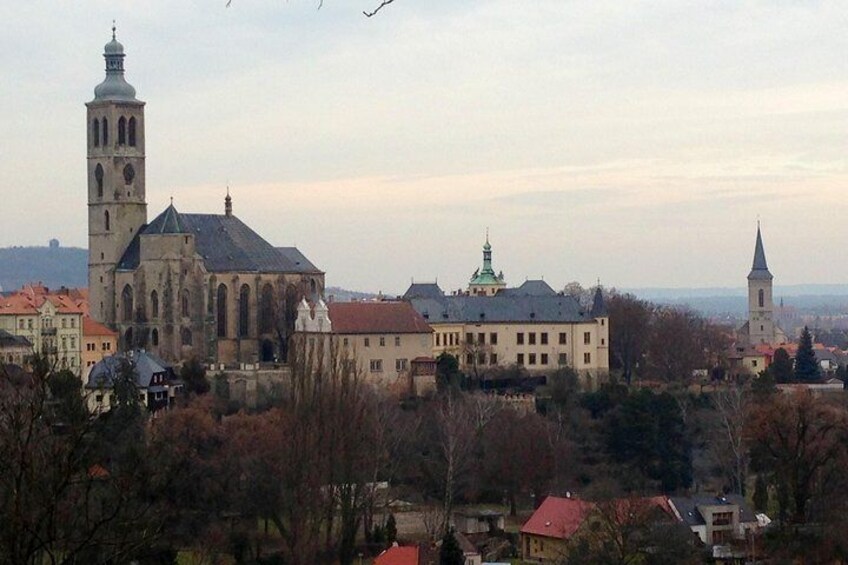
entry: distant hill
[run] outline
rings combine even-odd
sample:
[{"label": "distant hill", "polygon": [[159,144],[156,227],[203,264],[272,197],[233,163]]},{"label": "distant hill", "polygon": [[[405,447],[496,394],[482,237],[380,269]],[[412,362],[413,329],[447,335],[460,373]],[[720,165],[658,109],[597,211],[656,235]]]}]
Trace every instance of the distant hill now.
[{"label": "distant hill", "polygon": [[87,287],[87,271],[88,253],[86,249],[70,247],[60,247],[58,241],[52,240],[50,246],[38,247],[20,247],[0,248],[0,290],[7,291],[15,290],[27,283],[40,281],[49,288],[70,287]]}]

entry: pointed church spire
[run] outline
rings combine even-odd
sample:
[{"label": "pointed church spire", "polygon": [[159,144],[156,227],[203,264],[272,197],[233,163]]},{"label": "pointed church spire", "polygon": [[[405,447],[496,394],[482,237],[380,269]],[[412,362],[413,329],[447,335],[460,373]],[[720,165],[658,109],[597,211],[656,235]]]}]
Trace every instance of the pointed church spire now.
[{"label": "pointed church spire", "polygon": [[228,217],[232,216],[232,199],[229,190],[229,186],[227,186],[227,190],[225,198],[225,215]]},{"label": "pointed church spire", "polygon": [[755,249],[752,268],[748,278],[750,279],[754,278],[761,279],[765,278],[769,279],[773,278],[768,269],[767,263],[764,250],[759,222],[758,221]]}]

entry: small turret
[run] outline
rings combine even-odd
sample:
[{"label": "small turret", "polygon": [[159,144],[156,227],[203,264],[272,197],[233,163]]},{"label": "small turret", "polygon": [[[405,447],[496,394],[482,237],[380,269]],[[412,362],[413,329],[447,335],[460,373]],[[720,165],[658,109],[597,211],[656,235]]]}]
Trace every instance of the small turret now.
[{"label": "small turret", "polygon": [[229,192],[229,187],[227,187],[227,192],[225,198],[225,216],[230,217],[232,216],[232,199]]}]

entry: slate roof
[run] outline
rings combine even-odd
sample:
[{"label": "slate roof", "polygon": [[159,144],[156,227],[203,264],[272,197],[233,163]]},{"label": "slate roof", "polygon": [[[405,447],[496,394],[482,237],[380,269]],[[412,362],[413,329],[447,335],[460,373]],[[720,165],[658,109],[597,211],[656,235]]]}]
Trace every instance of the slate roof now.
[{"label": "slate roof", "polygon": [[593,299],[593,304],[590,313],[594,318],[602,317],[607,315],[607,312],[605,302],[600,285],[596,290]]},{"label": "slate roof", "polygon": [[302,252],[295,247],[277,247],[276,250],[293,263],[298,270],[293,272],[314,273],[322,273],[311,261],[305,257]]},{"label": "slate roof", "polygon": [[133,366],[138,388],[149,388],[153,375],[166,374],[168,379],[173,378],[173,367],[158,357],[144,350],[134,350],[131,355],[118,354],[106,357],[94,365],[90,371],[86,388],[111,388],[115,378],[125,361],[129,361]]},{"label": "slate roof", "polygon": [[321,272],[295,248],[275,248],[235,216],[208,214],[182,214],[171,205],[136,234],[118,264],[118,270],[136,270],[140,261],[140,237],[145,235],[168,234],[193,234],[196,252],[202,257],[207,270],[211,272],[252,272],[277,273]]},{"label": "slate roof", "polygon": [[12,334],[4,330],[0,330],[0,347],[20,347],[31,348],[32,344],[25,337]]},{"label": "slate roof", "polygon": [[413,298],[438,298],[444,296],[444,291],[439,287],[437,283],[412,283],[403,296],[404,301]]},{"label": "slate roof", "polygon": [[670,500],[680,517],[687,526],[694,526],[705,525],[705,521],[697,506],[735,505],[739,505],[739,518],[740,522],[753,522],[757,521],[756,515],[748,507],[744,497],[734,494],[727,494],[722,497],[708,496],[697,496],[689,498],[681,497],[671,497]]},{"label": "slate roof", "polygon": [[328,305],[330,319],[332,323],[333,332],[339,334],[381,334],[432,333],[432,329],[426,321],[408,302],[335,302]]},{"label": "slate roof", "polygon": [[760,229],[758,224],[756,240],[754,257],[752,265],[752,269],[748,276],[748,280],[772,280],[773,276],[768,269]]},{"label": "slate roof", "polygon": [[588,312],[582,311],[579,304],[573,297],[565,295],[543,296],[513,296],[500,294],[490,297],[468,295],[446,296],[435,298],[414,298],[409,301],[415,309],[430,323],[454,323],[509,322],[570,323],[591,321],[592,317]]},{"label": "slate roof", "polygon": [[510,296],[554,296],[557,294],[555,290],[548,285],[544,280],[527,280],[520,286],[516,288],[510,288],[500,291],[499,294]]}]

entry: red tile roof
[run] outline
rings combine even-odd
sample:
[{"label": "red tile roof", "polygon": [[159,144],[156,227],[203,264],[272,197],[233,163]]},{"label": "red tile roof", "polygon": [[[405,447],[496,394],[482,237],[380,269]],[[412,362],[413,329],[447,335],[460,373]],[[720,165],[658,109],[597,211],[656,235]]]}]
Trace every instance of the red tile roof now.
[{"label": "red tile roof", "polygon": [[[563,539],[568,539],[578,530],[585,519],[596,506],[595,503],[572,498],[563,498],[548,496],[521,529],[521,533]],[[667,496],[644,497],[636,500],[640,508],[651,507],[656,507],[670,516],[675,516]],[[617,513],[624,512],[630,513],[634,507],[630,505],[634,499],[618,499],[614,501]]]},{"label": "red tile roof", "polygon": [[393,546],[381,553],[374,561],[374,565],[418,565],[419,561],[419,548],[416,546]]},{"label": "red tile roof", "polygon": [[88,317],[83,317],[83,336],[103,336],[116,337],[117,333],[104,325]]},{"label": "red tile roof", "polygon": [[38,286],[36,287],[25,287],[21,290],[7,296],[0,297],[0,314],[13,315],[37,315],[39,310],[47,300],[56,308],[57,312],[65,314],[84,314],[84,308],[81,300],[64,293],[48,293],[45,287]]},{"label": "red tile roof", "polygon": [[334,333],[343,334],[391,334],[414,333],[432,333],[432,329],[423,317],[407,302],[390,302],[335,302],[328,305],[329,315]]},{"label": "red tile roof", "polygon": [[564,539],[571,537],[579,528],[585,518],[594,507],[594,503],[572,498],[563,498],[548,496],[521,529],[521,533]]}]

